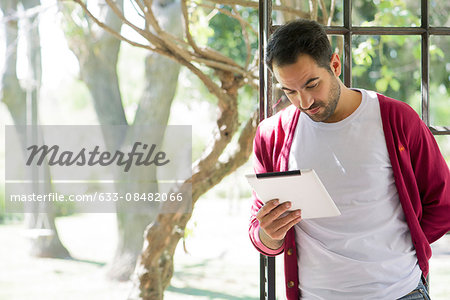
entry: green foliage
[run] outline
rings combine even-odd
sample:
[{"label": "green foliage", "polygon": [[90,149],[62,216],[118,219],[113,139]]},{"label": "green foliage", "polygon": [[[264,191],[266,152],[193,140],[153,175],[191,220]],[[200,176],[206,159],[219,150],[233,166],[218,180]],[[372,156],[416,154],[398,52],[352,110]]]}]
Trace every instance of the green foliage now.
[{"label": "green foliage", "polygon": [[420,2],[407,1],[403,0],[365,0],[363,1],[356,1],[355,5],[356,11],[354,24],[359,24],[363,26],[399,26],[416,27],[420,26]]},{"label": "green foliage", "polygon": [[449,87],[442,84],[438,86],[435,84],[431,84],[430,89],[430,120],[432,125],[445,126],[450,126],[450,95]]},{"label": "green foliage", "polygon": [[[421,49],[420,36],[385,35],[381,36],[353,36],[353,86],[363,88],[375,90],[397,99],[407,102],[419,113],[421,109]],[[199,22],[193,28],[193,33],[197,42],[208,45],[241,64],[246,62],[247,51],[241,27],[238,21],[221,12],[215,14],[211,11],[204,11],[200,9],[194,13]],[[416,27],[421,25],[420,10],[420,2],[403,0],[362,0],[353,2],[353,25],[372,26]],[[448,38],[435,39],[431,36],[430,55],[431,64],[430,75],[430,111],[432,122],[436,122],[441,125],[447,125],[450,118],[449,106],[450,85],[448,71],[450,67],[446,56],[450,42]],[[241,123],[248,118],[249,114],[257,105],[257,92],[247,86],[239,90],[239,119]],[[246,13],[245,20],[257,27],[257,10],[236,7],[242,14]],[[252,55],[257,52],[257,37],[253,32],[249,31]],[[190,85],[196,89],[200,88],[202,95],[208,95],[207,91],[203,92],[201,85]],[[218,8],[232,12],[231,7],[219,5]],[[338,23],[338,10],[333,20]],[[193,97],[186,97],[191,101]],[[325,5],[330,5],[328,0]]]},{"label": "green foliage", "polygon": [[[226,11],[232,14],[234,13],[231,6],[217,5],[218,11],[205,9],[198,7],[192,11],[191,18],[192,22],[190,27],[192,35],[199,46],[207,46],[215,50],[232,59],[237,63],[244,66],[247,60],[247,46],[242,28],[240,22],[222,11]],[[217,99],[211,94],[200,80],[190,72],[182,69],[179,78],[176,94],[176,101],[184,103],[190,109],[198,109],[199,106],[204,107],[208,107],[198,103],[206,101],[210,103],[212,107],[216,107]],[[238,119],[241,125],[247,120],[258,105],[257,90],[245,84],[239,91],[238,98]],[[208,120],[202,120],[204,123],[204,128],[197,130],[193,127],[193,145],[192,154],[193,160],[197,160],[209,141],[209,137],[203,135],[201,131],[210,124],[212,130],[217,116],[217,112],[208,110],[207,114],[210,116]],[[240,7],[235,7],[245,21],[252,25],[256,30],[258,27],[258,13],[256,9]],[[257,54],[258,44],[258,35],[246,26],[250,48],[250,63]],[[199,67],[210,77],[218,83],[218,78],[214,75],[214,70]],[[196,1],[198,4],[202,1]]]},{"label": "green foliage", "polygon": [[352,6],[353,4],[353,12],[354,10],[353,19],[353,24],[356,25],[360,25],[368,20],[373,20],[374,16],[375,15],[377,10],[376,5],[373,1],[353,1]]},{"label": "green foliage", "polygon": [[[245,64],[247,55],[247,51],[244,37],[240,23],[235,19],[223,13],[219,12],[209,21],[208,28],[214,33],[208,37],[208,46],[219,51],[225,55],[231,58],[241,65]],[[254,28],[257,28],[258,20],[257,10],[248,8],[240,8],[239,11],[247,22],[254,25]],[[251,46],[251,55],[254,56],[258,47],[258,36],[247,28],[249,35],[249,42]],[[227,6],[219,6],[220,8],[231,12],[231,8]]]},{"label": "green foliage", "polygon": [[250,86],[246,85],[240,89],[240,94],[238,100],[239,109],[238,112],[238,119],[240,123],[244,122],[249,118],[251,113],[255,110],[258,105],[258,100],[257,91],[256,91],[252,88]]},{"label": "green foliage", "polygon": [[395,76],[394,72],[385,65],[384,64],[381,68],[381,78],[377,80],[375,84],[377,91],[385,93],[384,92],[389,88],[387,87],[391,87],[393,91],[399,91],[400,87],[400,85],[399,81],[395,78],[393,77]]},{"label": "green foliage", "polygon": [[375,14],[374,23],[379,24],[383,24],[383,26],[409,26],[413,27],[420,26],[420,19],[418,16],[418,14],[412,13],[411,9],[404,0],[388,0],[390,1],[382,0],[377,7],[377,13]]},{"label": "green foliage", "polygon": [[[354,36],[353,41],[353,86],[376,90],[390,96],[407,102],[416,107],[417,92],[420,96],[421,74],[421,49],[420,36],[388,35],[381,36]],[[363,0],[355,3],[353,15],[356,23],[360,23],[364,26],[394,26],[403,27],[420,26],[420,3],[402,0]],[[439,39],[432,37],[430,48],[431,69],[430,74],[430,90],[437,89],[440,85],[449,86],[448,72],[445,68],[446,63],[445,54],[450,44],[449,39]],[[431,98],[437,97],[436,107],[431,108],[435,110],[439,109],[439,113],[433,113],[441,119],[450,117],[446,112],[449,96],[449,90],[443,91],[441,87],[439,92],[431,92]]]},{"label": "green foliage", "polygon": [[357,47],[353,49],[353,85],[357,87],[375,90],[397,99],[405,101],[412,105],[411,97],[418,91],[420,91],[421,73],[420,48],[420,37],[416,36],[407,36],[399,38],[390,36],[354,36],[353,43]]},{"label": "green foliage", "polygon": [[[352,43],[357,47],[353,49],[353,85],[357,87],[372,89],[390,96],[407,102],[412,105],[414,101],[414,96],[420,89],[421,75],[421,49],[420,36],[404,36],[385,35],[381,36],[355,36]],[[383,0],[372,1],[367,0],[359,3],[358,9],[354,13],[357,19],[366,19],[360,23],[364,26],[396,26],[407,27],[420,25],[420,15],[416,13],[417,7],[402,0],[387,1]],[[367,12],[361,8],[373,7]]]},{"label": "green foliage", "polygon": [[430,111],[431,125],[450,126],[450,54],[448,53],[450,48],[450,39],[447,37],[441,37],[434,36],[430,38]]},{"label": "green foliage", "polygon": [[[219,51],[232,59],[241,65],[245,65],[248,53],[243,30],[239,21],[223,13],[219,12],[211,19],[208,25],[213,31],[213,35],[208,38],[208,46]],[[238,102],[239,108],[239,121],[244,122],[249,118],[251,113],[258,104],[257,96],[257,92],[249,86],[245,86],[239,90]],[[241,7],[236,7],[236,9],[241,15],[253,28],[258,28],[258,12],[256,9]],[[250,63],[254,58],[258,49],[258,35],[247,26],[246,28],[248,35],[248,42],[250,46]],[[221,9],[229,11],[231,14],[232,10],[229,6],[219,5]]]},{"label": "green foliage", "polygon": [[208,39],[214,35],[214,30],[208,26],[208,22],[209,24],[209,19],[204,9],[195,9],[191,16],[192,25],[190,25],[191,34],[195,39],[198,44],[202,46],[206,46],[208,42]]},{"label": "green foliage", "polygon": [[377,42],[374,38],[368,38],[367,41],[361,42],[356,49],[353,50],[353,58],[356,65],[356,66],[360,67],[359,71],[359,75],[364,70],[371,66],[373,61],[373,57],[377,56],[376,55],[374,50],[374,46],[375,44],[376,46]]},{"label": "green foliage", "polygon": [[[353,86],[363,88],[375,90],[389,96],[406,102],[410,105],[420,114],[421,110],[421,36],[389,35],[381,36],[353,36],[353,64],[352,68],[353,80]],[[445,36],[431,36],[429,49],[430,57],[430,103],[429,108],[431,125],[448,126],[450,121],[450,68],[449,57],[450,39]],[[355,2],[353,7],[354,25],[373,26],[414,27],[421,25],[420,14],[420,2],[403,0],[362,0]],[[450,143],[439,144],[448,162],[450,159]]]},{"label": "green foliage", "polygon": [[448,135],[437,135],[439,136],[435,136],[435,138],[447,163],[450,169],[450,136]]}]

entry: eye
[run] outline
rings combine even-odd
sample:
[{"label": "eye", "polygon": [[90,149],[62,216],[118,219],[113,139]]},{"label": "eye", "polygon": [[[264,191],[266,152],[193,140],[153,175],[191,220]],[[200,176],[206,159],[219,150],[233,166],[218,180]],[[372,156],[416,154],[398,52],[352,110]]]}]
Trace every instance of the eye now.
[{"label": "eye", "polygon": [[306,87],[308,89],[312,89],[318,86],[319,83],[318,82],[314,84]]},{"label": "eye", "polygon": [[296,91],[295,90],[291,90],[287,91],[285,89],[285,93],[288,95],[292,95],[296,94]]}]

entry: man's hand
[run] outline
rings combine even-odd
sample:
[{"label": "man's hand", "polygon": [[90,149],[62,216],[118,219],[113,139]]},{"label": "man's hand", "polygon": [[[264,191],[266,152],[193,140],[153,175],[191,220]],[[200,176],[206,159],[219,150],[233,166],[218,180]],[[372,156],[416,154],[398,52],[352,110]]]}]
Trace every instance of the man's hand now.
[{"label": "man's hand", "polygon": [[279,249],[282,245],[287,231],[301,220],[301,210],[297,210],[284,214],[291,206],[291,202],[286,202],[279,204],[279,199],[273,199],[268,202],[260,209],[256,215],[260,225],[259,237],[263,244],[272,249]]}]

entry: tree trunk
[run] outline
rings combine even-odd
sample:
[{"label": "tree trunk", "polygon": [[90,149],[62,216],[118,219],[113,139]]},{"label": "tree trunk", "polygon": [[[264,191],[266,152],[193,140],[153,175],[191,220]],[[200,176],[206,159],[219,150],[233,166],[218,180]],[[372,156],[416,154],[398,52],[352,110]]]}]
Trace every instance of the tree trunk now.
[{"label": "tree trunk", "polygon": [[[28,20],[20,20],[28,23],[26,27],[31,29],[25,33],[27,44],[27,56],[31,74],[29,74],[28,87],[27,92],[21,87],[16,73],[17,57],[18,20],[12,18],[5,24],[6,50],[6,63],[5,70],[2,76],[2,92],[1,99],[7,106],[15,125],[23,125],[27,124],[27,95],[32,105],[37,108],[38,96],[41,83],[41,66],[40,37],[38,27],[38,20],[36,16],[31,16]],[[33,208],[34,212],[26,214],[26,218],[25,223],[30,232],[39,232],[43,229],[52,234],[33,234],[30,247],[30,254],[38,257],[69,258],[70,254],[60,241],[55,224],[55,215],[49,211],[43,213],[38,211],[39,207],[35,205]],[[16,14],[17,10],[18,0],[8,0],[0,2],[0,8],[6,18]],[[39,5],[39,0],[22,0],[21,2],[25,10]],[[27,138],[25,132],[18,132],[24,146]],[[50,174],[47,168],[43,179],[49,182]],[[47,183],[44,193],[51,193],[51,187]],[[33,124],[37,125],[37,114],[32,116],[34,120]]]},{"label": "tree trunk", "polygon": [[[186,225],[193,213],[183,213],[181,209],[180,212],[168,214],[159,214],[156,220],[146,229],[144,249],[136,268],[135,287],[128,300],[140,299],[149,300],[163,300],[164,290],[169,286],[173,271],[173,256],[179,241],[183,236]],[[252,149],[252,141],[256,128],[258,112],[256,110],[246,123],[240,135],[237,148],[228,161],[221,163],[217,162],[218,153],[221,153],[229,142],[214,141],[214,145],[223,144],[219,147],[213,147],[211,151],[206,157],[193,167],[193,176],[185,182],[178,192],[189,193],[192,186],[192,210],[200,196],[220,182],[225,177],[247,161]],[[222,82],[222,87],[232,100],[230,106],[222,107],[222,113],[217,122],[218,128],[226,127],[229,131],[220,136],[216,136],[217,139],[230,139],[237,130],[237,91],[242,82],[231,74],[223,74],[219,76]]]},{"label": "tree trunk", "polygon": [[[69,35],[67,35],[70,47],[77,56],[80,64],[81,77],[86,83],[93,97],[94,105],[100,124],[105,125],[127,125],[121,98],[116,70],[120,40],[103,31],[102,36],[94,41],[92,32],[86,32],[82,38],[78,37],[71,41]],[[142,126],[159,126],[163,131],[167,124],[173,98],[175,93],[180,65],[167,58],[150,52],[145,61],[146,71],[146,85],[136,113],[134,124],[122,136],[104,136],[107,146],[117,148],[127,143],[136,136],[144,140],[149,134]],[[128,280],[135,267],[137,259],[142,250],[144,229],[156,218],[159,204],[152,203],[154,213],[144,214],[131,213],[124,206],[118,205],[117,209],[118,231],[118,242],[114,258],[107,268],[108,277],[118,280]],[[171,1],[154,1],[155,10],[159,9],[158,16],[163,18],[167,21],[161,26],[182,37],[182,25],[180,8]],[[117,183],[117,191],[148,192],[158,192],[148,190],[146,182],[156,181],[156,169],[148,167],[144,173],[127,174],[127,183]],[[108,9],[105,22],[116,31],[120,31],[121,21]],[[161,144],[164,133],[162,131],[158,141],[152,135],[152,143]],[[116,5],[122,9],[122,3],[116,0]],[[81,40],[84,45],[79,45]]]},{"label": "tree trunk", "polygon": [[[128,137],[138,136],[144,138],[151,134],[152,143],[160,145],[164,136],[164,131],[167,125],[173,99],[175,95],[180,65],[172,60],[155,53],[148,53],[145,63],[146,69],[145,77],[146,85],[137,110],[135,120]],[[129,212],[118,212],[119,234],[123,241],[117,245],[116,257],[109,269],[109,274],[114,277],[118,270],[126,270],[123,277],[117,279],[129,279],[136,265],[137,258],[141,252],[144,239],[143,234],[147,226],[156,219],[159,207],[158,203],[150,203],[153,207],[151,215],[130,214]],[[175,35],[182,37],[182,24],[180,6],[178,1],[155,1],[153,5],[155,14],[160,18],[168,21],[160,23],[163,28]],[[133,188],[133,192],[159,192],[155,190],[149,190],[146,182],[157,182],[156,167],[148,167],[144,174],[134,174],[132,178],[139,178],[139,183]],[[145,128],[159,128],[160,131],[155,139],[154,132],[145,132]]]},{"label": "tree trunk", "polygon": [[[154,1],[141,3],[140,7],[147,21],[151,24],[142,31],[136,30],[156,48],[150,51],[166,55],[185,66],[197,76],[205,85],[211,93],[217,97],[220,113],[217,120],[217,129],[212,133],[213,140],[211,145],[207,147],[198,161],[193,164],[193,174],[177,192],[183,192],[192,194],[192,208],[200,196],[218,183],[225,177],[247,161],[252,149],[252,141],[256,130],[258,111],[254,112],[249,118],[239,136],[235,151],[229,156],[227,152],[228,161],[222,163],[219,159],[239,128],[237,109],[237,96],[238,90],[248,78],[239,70],[239,66],[233,61],[210,49],[206,49],[196,46],[189,32],[189,20],[185,20],[186,36],[189,46],[193,48],[195,53],[191,59],[185,43],[175,37],[171,37],[172,33],[161,29],[153,17],[162,15],[155,7],[159,5],[163,11],[170,4],[160,1],[157,5]],[[184,213],[185,209],[174,213],[166,214],[161,213],[147,228],[145,234],[144,249],[136,268],[136,272],[134,278],[136,287],[129,299],[162,299],[164,290],[169,285],[173,272],[173,256],[176,246],[183,235],[186,224],[191,217],[191,213]],[[220,80],[220,87],[212,78],[192,63],[199,59],[201,65],[212,66]],[[94,22],[99,26],[115,36],[126,39],[117,31],[95,17]],[[81,0],[75,0],[88,15],[92,14]],[[188,9],[183,1],[182,6],[183,15],[188,16]],[[157,78],[164,83],[162,75],[167,71],[163,69]],[[147,107],[141,105],[139,112],[147,112]],[[114,8],[115,4],[107,1],[109,6]],[[132,45],[146,47],[130,41]],[[167,206],[171,202],[162,202]],[[124,16],[118,14],[128,23]],[[153,2],[153,7],[147,6]],[[173,20],[166,20],[167,23]]]},{"label": "tree trunk", "polygon": [[[91,26],[77,28],[75,36],[71,30],[71,26],[78,26],[72,24],[71,13],[73,8],[66,4],[60,7],[66,18],[65,28],[66,38],[73,53],[77,56],[80,68],[80,77],[86,84],[92,97],[99,124],[104,125],[128,125],[123,107],[117,72],[117,65],[120,46],[120,41],[106,32],[91,32]],[[142,231],[150,221],[148,216],[138,216],[120,213],[121,207],[117,207],[118,231],[118,242],[114,258],[107,267],[107,276],[112,279],[121,280],[128,280],[142,246]],[[119,149],[126,138],[127,131],[121,131],[114,135],[109,129],[103,132],[106,147],[112,149]],[[100,9],[107,9],[105,16],[105,22],[115,30],[120,31],[121,23],[108,7],[104,6]],[[121,9],[123,8],[123,1],[116,1],[117,6]],[[116,186],[119,191],[121,186]]]}]

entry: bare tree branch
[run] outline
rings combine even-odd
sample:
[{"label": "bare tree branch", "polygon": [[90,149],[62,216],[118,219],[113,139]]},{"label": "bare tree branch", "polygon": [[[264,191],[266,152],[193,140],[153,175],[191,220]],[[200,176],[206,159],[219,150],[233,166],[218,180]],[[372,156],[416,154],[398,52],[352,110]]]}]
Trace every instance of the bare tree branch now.
[{"label": "bare tree branch", "polygon": [[[135,0],[133,1],[137,4],[144,15],[144,18],[146,22],[146,30],[147,28],[147,27],[150,22],[151,17],[149,15],[145,5],[142,1],[143,0]],[[133,2],[132,0],[131,2]]]},{"label": "bare tree branch", "polygon": [[323,16],[323,20],[328,21],[329,17],[328,18],[328,13],[326,5],[324,0],[319,0],[319,5],[322,11]]},{"label": "bare tree branch", "polygon": [[[253,27],[246,21],[242,18],[237,10],[233,5],[232,12],[221,8],[219,8],[215,5],[209,5],[201,3],[195,3],[197,6],[211,9],[211,10],[220,12],[226,15],[235,19],[240,23],[247,51],[247,56],[245,65],[244,70],[247,70],[249,66],[251,57],[251,46],[249,42],[249,37],[247,27],[253,32],[256,36],[257,34]],[[187,10],[184,6],[183,10],[185,15],[187,14]],[[189,22],[184,26],[188,29]],[[188,39],[189,41],[190,31],[189,33]],[[245,73],[241,71],[237,73]],[[200,51],[203,53],[205,51]]]},{"label": "bare tree branch", "polygon": [[194,203],[199,197],[209,189],[208,185],[212,184],[216,184],[222,180],[226,175],[231,173],[248,160],[253,148],[253,138],[256,132],[257,122],[259,114],[259,110],[255,109],[246,122],[240,134],[235,151],[230,155],[227,161],[213,165],[208,171],[204,170],[201,173],[196,164],[193,169],[192,184],[193,182],[192,199]]},{"label": "bare tree branch", "polygon": [[98,26],[114,36],[119,39],[130,44],[130,45],[156,52],[167,55],[158,49],[154,47],[147,45],[141,44],[130,40],[119,33],[110,27],[108,26],[97,18],[88,10],[86,5],[80,0],[72,0],[81,6],[83,10]]},{"label": "bare tree branch", "polygon": [[[245,0],[207,0],[213,3],[230,5],[232,11],[207,4],[194,2],[197,8],[208,8],[223,13],[239,22],[245,42],[247,54],[244,67],[240,65],[232,59],[213,49],[198,45],[191,32],[190,8],[191,2],[181,0],[181,12],[184,18],[184,38],[177,37],[168,32],[158,14],[157,9],[162,7],[165,3],[155,3],[151,0],[134,0],[147,24],[142,26],[126,18],[122,10],[118,8],[113,0],[105,0],[109,7],[122,22],[148,41],[149,45],[144,45],[132,41],[97,18],[87,9],[86,0],[72,0],[78,3],[95,24],[113,36],[128,43],[163,55],[179,63],[201,80],[211,94],[217,98],[219,113],[215,130],[211,142],[197,161],[193,164],[192,177],[185,182],[182,188],[192,184],[192,207],[200,196],[245,162],[252,151],[252,143],[257,124],[258,110],[256,109],[249,117],[240,133],[235,150],[227,158],[227,162],[219,162],[219,157],[225,157],[225,150],[239,130],[238,107],[238,90],[245,84],[258,88],[257,63],[259,59],[256,54],[251,64],[252,57],[250,39],[250,30],[256,35],[256,31],[252,27],[240,14],[235,5],[247,7],[258,7],[258,2]],[[142,254],[142,261],[136,269],[142,284],[140,288],[142,299],[154,299],[155,294],[161,296],[171,277],[173,265],[170,260],[191,214],[174,213],[176,214],[159,214],[157,220],[151,224],[146,232],[147,243]],[[308,13],[279,4],[273,9],[291,13],[304,18],[310,18]],[[205,72],[205,66],[214,70],[214,77]],[[176,6],[178,14],[180,8]]]},{"label": "bare tree branch", "polygon": [[[209,1],[217,4],[226,5],[240,5],[238,6],[257,8],[259,7],[259,3],[257,1],[239,0],[207,0]],[[276,11],[282,11],[291,13],[298,16],[302,18],[308,19],[310,18],[309,14],[306,13],[301,10],[286,6],[282,5],[273,5],[272,9]]]},{"label": "bare tree branch", "polygon": [[111,9],[123,23],[127,25],[144,37],[152,44],[156,46],[159,46],[163,44],[163,43],[162,39],[156,36],[150,32],[140,28],[135,25],[126,19],[122,12],[116,5],[113,1],[109,0],[105,0]]},{"label": "bare tree branch", "polygon": [[183,14],[185,21],[185,27],[186,37],[189,43],[193,48],[196,53],[200,56],[207,59],[212,59],[220,61],[224,63],[233,65],[237,67],[240,67],[235,61],[225,56],[220,53],[208,48],[201,48],[197,46],[190,32],[190,25],[186,2],[188,0],[181,0]]},{"label": "bare tree branch", "polygon": [[157,46],[159,46],[162,48],[166,48],[167,51],[175,53],[183,58],[188,61],[190,60],[190,53],[182,47],[178,47],[174,41],[179,39],[173,35],[168,33],[161,28],[153,13],[151,9],[148,9],[148,14],[150,18],[152,25],[161,37],[158,37],[149,31],[142,30],[136,26],[131,24],[125,17],[112,0],[106,0],[107,3],[121,20],[126,24],[136,30],[145,38],[151,43],[154,44],[154,41],[157,42]]},{"label": "bare tree branch", "polygon": [[317,0],[309,0],[310,15],[310,19],[313,20],[317,20],[318,10]]},{"label": "bare tree branch", "polygon": [[327,25],[330,26],[331,26],[333,17],[334,17],[335,10],[335,6],[336,2],[335,0],[331,0],[330,10],[329,17],[327,21]]},{"label": "bare tree branch", "polygon": [[163,31],[159,25],[159,24],[154,15],[152,10],[153,0],[143,0],[146,7],[145,8],[147,15],[148,13],[149,18],[148,20],[151,26],[155,29],[156,33],[160,34]]},{"label": "bare tree branch", "polygon": [[[147,5],[152,5],[153,1],[151,0],[144,0],[147,6],[146,9],[148,15],[150,19],[150,23],[155,30],[158,35],[162,37],[162,40],[167,49],[176,53],[184,58],[189,61],[192,54],[187,49],[188,43],[180,39],[176,36],[166,31],[161,28],[158,21],[153,13],[152,6]],[[177,43],[184,46],[185,47],[177,47]]]},{"label": "bare tree branch", "polygon": [[[199,58],[193,58],[189,52],[179,50],[180,47],[176,47],[172,43],[170,49],[161,49],[157,47],[146,46],[138,43],[133,42],[116,32],[98,19],[89,11],[83,1],[79,0],[72,0],[80,5],[83,9],[94,21],[97,25],[106,30],[118,38],[129,43],[158,53],[169,57],[170,58],[174,59],[192,71],[205,85],[210,92],[215,95],[218,99],[222,99],[226,102],[230,102],[229,96],[210,78],[207,76],[190,62],[191,59],[194,60]],[[124,18],[124,17],[118,8],[115,11],[119,18]],[[208,55],[215,54],[217,52],[208,49],[209,53]],[[239,69],[235,69],[232,71],[239,71]],[[105,1],[111,2],[111,0],[107,0]],[[180,51],[181,52],[184,55],[180,55]],[[238,73],[242,73],[242,71]]]},{"label": "bare tree branch", "polygon": [[[187,10],[186,1],[181,1],[183,15],[185,20],[185,32],[188,43],[179,39],[179,38],[163,30],[162,30],[151,9],[148,9],[148,5],[151,5],[153,1],[145,0],[147,7],[143,7],[141,3],[137,2],[146,15],[146,19],[152,26],[159,35],[163,37],[162,41],[165,44],[169,51],[174,51],[185,59],[189,61],[191,57],[200,57],[211,60],[221,62],[225,64],[232,65],[238,67],[240,67],[236,62],[218,52],[211,50],[213,49],[204,48],[204,49],[197,46],[190,33],[189,24],[189,18]],[[191,53],[187,50],[182,49],[187,47],[180,48],[176,46],[176,42],[183,46],[191,46],[194,50],[195,53]],[[139,32],[141,35],[143,34]],[[142,36],[146,37],[145,35]],[[242,73],[243,71],[239,72]]]},{"label": "bare tree branch", "polygon": [[215,61],[207,59],[194,56],[193,58],[192,56],[192,61],[204,64],[206,66],[216,69],[225,71],[229,71],[244,76],[252,77],[254,76],[250,74],[241,67],[237,67],[226,64],[222,62]]},{"label": "bare tree branch", "polygon": [[189,16],[187,8],[186,0],[181,0],[181,6],[184,20],[185,30],[185,34],[189,44],[194,50],[195,52],[204,57],[207,56],[197,45],[192,36],[190,31],[190,27]]},{"label": "bare tree branch", "polygon": [[218,61],[221,62],[232,65],[237,67],[242,68],[242,67],[233,60],[232,59],[213,49],[204,47],[202,51],[206,54],[208,59],[213,59]]},{"label": "bare tree branch", "polygon": [[[134,0],[136,1],[131,1],[131,3],[135,11],[142,19],[146,20],[145,12],[144,11],[140,5],[139,6],[140,2],[139,0]],[[138,4],[138,5],[141,10],[140,12],[137,8],[136,9],[135,3]],[[143,13],[145,14],[142,14]]]},{"label": "bare tree branch", "polygon": [[229,11],[222,8],[217,7],[217,5],[209,5],[204,3],[196,2],[195,3],[196,5],[200,7],[208,8],[214,10],[216,10],[226,15],[235,19],[246,26],[247,27],[254,33],[252,34],[258,35],[257,31],[253,28],[253,26],[240,16],[236,9],[236,13],[234,14]]}]

